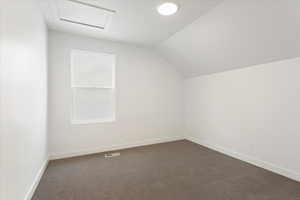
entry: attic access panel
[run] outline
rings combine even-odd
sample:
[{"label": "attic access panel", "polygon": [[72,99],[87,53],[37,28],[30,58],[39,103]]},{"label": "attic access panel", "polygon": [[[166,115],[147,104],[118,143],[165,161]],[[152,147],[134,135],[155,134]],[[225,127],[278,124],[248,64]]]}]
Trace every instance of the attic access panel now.
[{"label": "attic access panel", "polygon": [[110,21],[112,16],[115,12],[114,10],[109,9],[101,7],[98,5],[89,3],[83,0],[59,0],[59,16],[60,20],[71,23],[101,29],[105,29]]}]

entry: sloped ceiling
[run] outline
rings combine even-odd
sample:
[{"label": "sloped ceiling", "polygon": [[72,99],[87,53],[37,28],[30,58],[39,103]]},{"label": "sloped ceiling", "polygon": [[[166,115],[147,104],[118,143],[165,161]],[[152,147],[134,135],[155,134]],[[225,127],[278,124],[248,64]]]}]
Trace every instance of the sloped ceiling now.
[{"label": "sloped ceiling", "polygon": [[[171,0],[179,5],[179,11],[174,15],[168,17],[159,15],[156,9],[158,5],[169,0],[38,0],[47,21],[48,26],[50,29],[78,34],[97,38],[122,42],[153,46],[159,44],[184,27],[189,24],[224,0]],[[102,17],[93,14],[95,7],[99,7],[115,11],[104,30],[100,30],[91,26],[84,26],[83,24],[97,25],[95,21],[103,21]],[[69,17],[80,19],[81,25],[77,23],[68,23],[75,20],[62,20],[61,19],[65,13],[62,5],[68,4],[69,8],[67,13]]]},{"label": "sloped ceiling", "polygon": [[168,39],[157,48],[169,61],[175,65],[188,77],[219,72],[227,70],[275,61],[300,56],[300,0],[225,0],[213,9]]}]

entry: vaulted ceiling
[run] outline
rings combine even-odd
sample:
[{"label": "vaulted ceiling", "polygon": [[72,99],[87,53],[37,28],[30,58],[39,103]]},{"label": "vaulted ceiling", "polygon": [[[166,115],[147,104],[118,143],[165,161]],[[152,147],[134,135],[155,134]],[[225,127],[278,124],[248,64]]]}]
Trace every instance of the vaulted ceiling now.
[{"label": "vaulted ceiling", "polygon": [[221,3],[194,22],[183,29],[161,44],[159,49],[164,56],[181,70],[188,77],[214,73],[239,68],[300,56],[300,0],[226,0]]},{"label": "vaulted ceiling", "polygon": [[[156,7],[166,1],[162,0],[40,0],[48,25],[52,29],[104,39],[151,46],[156,48],[166,59],[188,77],[214,73],[259,64],[300,56],[300,0],[171,0],[179,5],[179,12],[172,16],[161,16],[156,12]],[[88,8],[84,4],[93,5],[95,7],[104,9],[97,10],[90,8],[82,10],[82,7]],[[81,24],[75,23],[71,20],[84,22]],[[84,5],[78,7],[78,2]]]},{"label": "vaulted ceiling", "polygon": [[[158,5],[165,2],[165,0],[39,0],[47,21],[49,28],[62,31],[80,34],[92,37],[117,41],[147,45],[156,45],[162,42],[181,29],[192,22],[222,1],[223,0],[171,0],[179,5],[179,12],[174,15],[168,17],[159,15],[156,9]],[[106,14],[110,18],[104,24],[108,26],[103,30],[96,27],[88,26],[81,24],[70,23],[70,21],[80,21],[81,23],[99,26],[102,26]],[[67,18],[68,20],[63,20]]]}]

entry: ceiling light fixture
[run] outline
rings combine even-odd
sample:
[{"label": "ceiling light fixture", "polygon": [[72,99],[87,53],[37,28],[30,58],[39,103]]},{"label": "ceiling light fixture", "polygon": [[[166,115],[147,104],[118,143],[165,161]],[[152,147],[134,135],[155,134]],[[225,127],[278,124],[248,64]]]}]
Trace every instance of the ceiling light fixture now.
[{"label": "ceiling light fixture", "polygon": [[178,5],[174,3],[170,2],[166,2],[168,3],[164,3],[159,6],[158,5],[157,11],[158,9],[159,14],[166,16],[169,16],[175,14],[178,10]]}]

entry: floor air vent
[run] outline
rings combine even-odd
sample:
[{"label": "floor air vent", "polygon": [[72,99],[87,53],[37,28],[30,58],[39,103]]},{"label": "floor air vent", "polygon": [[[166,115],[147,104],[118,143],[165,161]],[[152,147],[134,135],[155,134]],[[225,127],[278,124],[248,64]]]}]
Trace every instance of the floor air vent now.
[{"label": "floor air vent", "polygon": [[116,153],[107,153],[103,156],[106,158],[110,158],[120,156],[120,153],[118,152],[114,152]]}]

